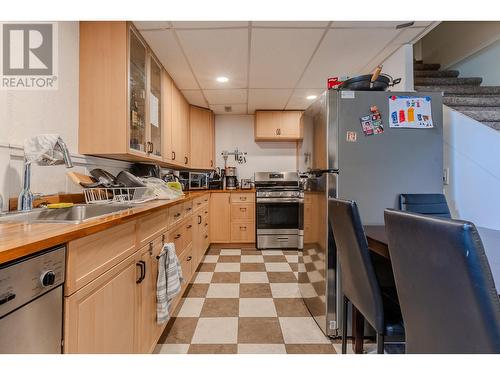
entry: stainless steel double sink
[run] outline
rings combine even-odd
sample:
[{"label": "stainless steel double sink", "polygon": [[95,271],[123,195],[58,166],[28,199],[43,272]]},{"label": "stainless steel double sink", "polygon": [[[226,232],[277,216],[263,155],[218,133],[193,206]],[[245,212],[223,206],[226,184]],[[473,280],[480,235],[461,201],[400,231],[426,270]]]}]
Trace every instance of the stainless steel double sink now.
[{"label": "stainless steel double sink", "polygon": [[118,204],[93,204],[89,205],[76,205],[71,207],[54,209],[45,208],[33,209],[32,211],[7,213],[0,217],[0,222],[17,222],[40,223],[64,223],[79,224],[89,220],[99,218],[127,210],[135,206],[136,205]]}]

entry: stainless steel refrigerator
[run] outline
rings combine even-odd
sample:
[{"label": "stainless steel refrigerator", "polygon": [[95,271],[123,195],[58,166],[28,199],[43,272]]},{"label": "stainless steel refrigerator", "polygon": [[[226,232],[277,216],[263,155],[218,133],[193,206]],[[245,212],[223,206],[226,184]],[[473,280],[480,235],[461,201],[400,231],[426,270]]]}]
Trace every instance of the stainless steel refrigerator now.
[{"label": "stainless steel refrigerator", "polygon": [[[443,181],[442,99],[440,94],[416,92],[393,92],[343,91],[328,90],[303,114],[304,136],[299,148],[299,169],[311,172],[304,185],[304,248],[299,257],[299,285],[302,296],[312,315],[326,335],[335,337],[341,335],[341,297],[340,272],[332,229],[329,223],[328,198],[339,198],[357,201],[363,225],[382,224],[384,208],[398,208],[399,193],[443,193]],[[389,111],[389,100],[392,95],[413,98],[430,98],[430,106],[433,128],[390,128],[390,121],[397,121]],[[379,134],[365,135],[361,119],[372,114],[373,105],[377,107],[384,131]]]}]

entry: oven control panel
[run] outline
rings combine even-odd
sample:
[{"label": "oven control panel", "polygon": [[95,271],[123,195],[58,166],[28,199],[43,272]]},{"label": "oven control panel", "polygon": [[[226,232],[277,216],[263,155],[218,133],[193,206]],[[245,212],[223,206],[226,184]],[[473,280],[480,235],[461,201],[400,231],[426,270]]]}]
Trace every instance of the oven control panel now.
[{"label": "oven control panel", "polygon": [[65,275],[65,247],[61,246],[35,255],[0,267],[0,318],[10,312],[59,285],[63,284]]},{"label": "oven control panel", "polygon": [[257,194],[257,198],[302,198],[305,196],[304,195],[303,191],[295,190],[263,190],[265,191],[258,190],[256,194]]}]

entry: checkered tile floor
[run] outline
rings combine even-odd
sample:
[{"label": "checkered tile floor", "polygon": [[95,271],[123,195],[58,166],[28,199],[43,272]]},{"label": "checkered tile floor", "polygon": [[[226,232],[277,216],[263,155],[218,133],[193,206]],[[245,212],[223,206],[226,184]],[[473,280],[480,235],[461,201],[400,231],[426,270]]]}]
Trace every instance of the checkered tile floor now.
[{"label": "checkered tile floor", "polygon": [[340,352],[340,341],[333,342],[325,336],[316,324],[302,300],[297,283],[298,251],[278,250],[259,251],[254,248],[233,249],[212,247],[207,253],[183,296],[182,300],[159,341],[155,352],[162,353],[333,353]]}]

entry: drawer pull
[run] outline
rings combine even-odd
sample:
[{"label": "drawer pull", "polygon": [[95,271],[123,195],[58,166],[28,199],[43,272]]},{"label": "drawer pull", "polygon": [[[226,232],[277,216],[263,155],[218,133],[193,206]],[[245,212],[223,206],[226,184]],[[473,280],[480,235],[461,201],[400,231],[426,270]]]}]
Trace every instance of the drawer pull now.
[{"label": "drawer pull", "polygon": [[190,229],[192,228],[192,225],[190,224],[185,228]]},{"label": "drawer pull", "polygon": [[198,215],[198,224],[201,224],[202,220],[202,219],[201,215]]},{"label": "drawer pull", "polygon": [[175,214],[174,217],[175,218],[179,218],[177,217],[181,216],[181,213],[179,212]]},{"label": "drawer pull", "polygon": [[240,231],[246,231],[247,227],[245,226],[240,226]]},{"label": "drawer pull", "polygon": [[206,240],[208,237],[207,233],[204,237]]},{"label": "drawer pull", "polygon": [[175,239],[173,240],[178,239],[182,236],[181,234],[177,234],[174,238]]},{"label": "drawer pull", "polygon": [[242,201],[246,201],[247,199],[247,197],[240,196],[240,200]]},{"label": "drawer pull", "polygon": [[205,214],[208,214],[208,211],[204,211]]},{"label": "drawer pull", "polygon": [[186,259],[186,261],[191,261],[192,260],[192,256],[188,256]]},{"label": "drawer pull", "polygon": [[165,234],[162,234],[162,244],[166,243],[165,242]]},{"label": "drawer pull", "polygon": [[247,209],[245,208],[240,208],[241,213],[242,212],[246,212]]},{"label": "drawer pull", "polygon": [[197,204],[198,206],[202,204],[201,202],[197,202]]},{"label": "drawer pull", "polygon": [[189,207],[185,210],[189,212],[191,209],[192,211],[192,207]]},{"label": "drawer pull", "polygon": [[205,223],[205,227],[208,226],[208,223]]}]

